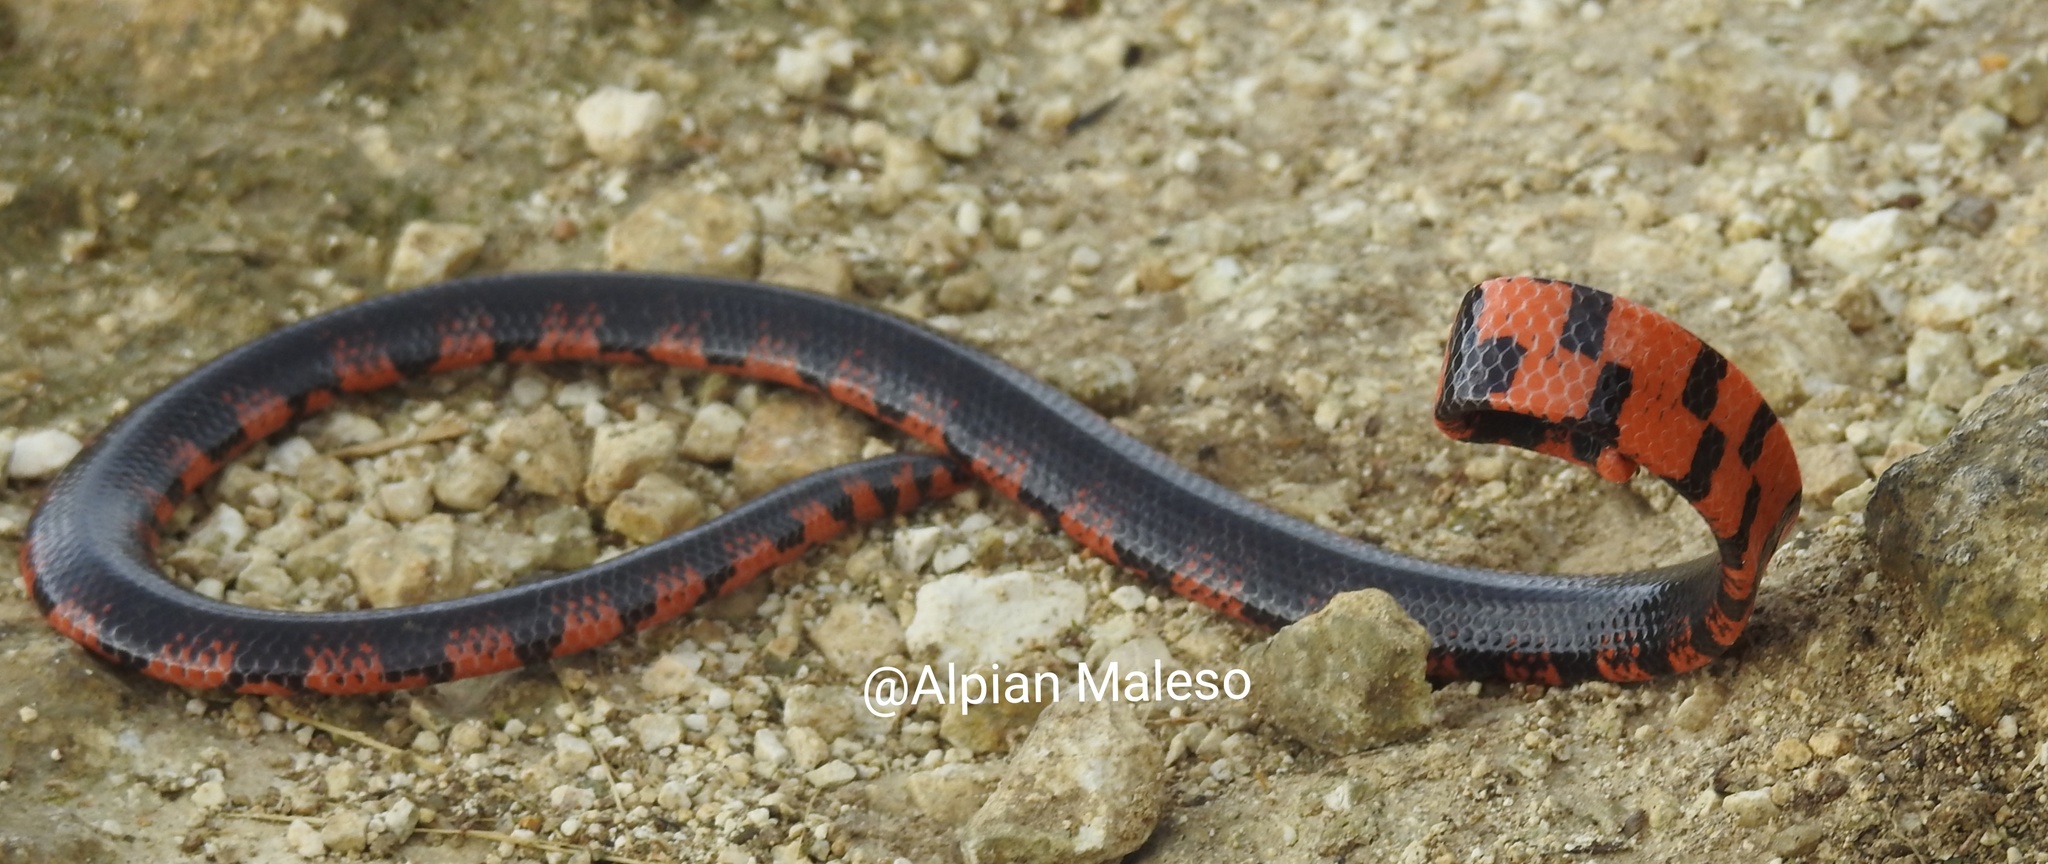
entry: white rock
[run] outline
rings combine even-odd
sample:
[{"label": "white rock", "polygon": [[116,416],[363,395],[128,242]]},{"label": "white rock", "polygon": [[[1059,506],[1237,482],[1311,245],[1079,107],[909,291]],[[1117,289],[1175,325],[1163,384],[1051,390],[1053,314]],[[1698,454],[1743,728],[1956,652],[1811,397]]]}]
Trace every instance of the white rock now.
[{"label": "white rock", "polygon": [[1112,591],[1109,598],[1113,604],[1126,611],[1134,611],[1144,606],[1148,597],[1147,593],[1142,589],[1134,585],[1123,585]]},{"label": "white rock", "polygon": [[606,266],[615,269],[687,273],[749,279],[757,275],[760,262],[761,214],[748,198],[720,193],[700,192],[679,183],[653,193],[607,232],[605,243]]},{"label": "white rock", "polygon": [[908,572],[916,573],[932,560],[944,530],[934,526],[923,526],[906,528],[896,531],[892,538],[892,556],[897,567]]},{"label": "white rock", "polygon": [[210,810],[219,808],[227,802],[227,796],[221,781],[211,780],[197,785],[189,795],[189,800],[195,805],[203,809]]},{"label": "white rock", "polygon": [[703,679],[698,676],[704,664],[704,656],[693,648],[678,648],[648,664],[641,676],[640,684],[643,689],[656,696],[667,697],[682,696],[703,685]]},{"label": "white rock", "polygon": [[1188,287],[1194,297],[1204,303],[1218,303],[1236,294],[1244,274],[1243,267],[1235,257],[1226,256],[1215,259],[1206,267],[1197,272],[1190,280]]},{"label": "white rock", "polygon": [[885,212],[932,189],[944,174],[944,163],[938,152],[924,142],[913,138],[890,136],[884,143],[881,150],[882,170],[875,189],[875,199],[870,202],[870,207],[879,207]]},{"label": "white rock", "polygon": [[[386,437],[382,428],[374,419],[349,411],[335,411],[322,417],[318,424],[316,437],[320,440],[319,449],[328,449],[369,443]],[[308,424],[308,430],[311,435],[313,424]]]},{"label": "white rock", "polygon": [[1769,788],[1732,793],[1722,800],[1721,806],[1731,814],[1740,825],[1753,826],[1763,823],[1778,812],[1778,806],[1771,800]]},{"label": "white rock", "polygon": [[565,775],[580,775],[597,761],[595,749],[587,739],[565,733],[554,736],[553,742],[555,746],[554,761],[555,767]]},{"label": "white rock", "polygon": [[368,819],[355,810],[342,809],[333,812],[319,830],[321,842],[329,851],[345,855],[363,851],[367,842]]},{"label": "white rock", "polygon": [[1983,381],[1973,362],[1968,338],[1961,333],[1931,329],[1916,330],[1906,350],[1906,383],[1909,391],[1926,396],[1930,402],[1952,409],[1957,408],[1980,391]]},{"label": "white rock", "polygon": [[667,810],[674,812],[685,810],[690,807],[690,800],[688,792],[688,784],[680,780],[670,780],[663,783],[657,792],[657,804]]},{"label": "white rock", "polygon": [[694,461],[710,464],[729,462],[736,453],[747,418],[735,408],[723,402],[708,402],[697,409],[680,445],[681,455]]},{"label": "white rock", "polygon": [[360,769],[352,763],[333,763],[323,773],[323,784],[327,795],[331,797],[345,796],[355,789],[360,779]]},{"label": "white rock", "polygon": [[298,436],[292,436],[270,446],[270,451],[262,460],[262,470],[292,478],[299,476],[299,465],[305,465],[305,461],[319,455],[319,450],[313,449],[313,443]]},{"label": "white rock", "polygon": [[286,833],[287,844],[302,858],[313,859],[324,857],[327,853],[327,848],[317,829],[303,819],[294,819],[289,823]]},{"label": "white rock", "polygon": [[931,563],[933,572],[937,574],[948,574],[959,570],[972,560],[973,550],[965,544],[954,544],[941,549],[933,555]]},{"label": "white rock", "polygon": [[400,797],[390,807],[374,816],[369,827],[372,833],[386,835],[386,842],[395,845],[410,837],[418,826],[419,814],[417,805],[408,798]]},{"label": "white rock", "polygon": [[666,101],[659,93],[606,86],[583,99],[574,110],[574,120],[587,147],[602,160],[614,164],[627,164],[641,159],[652,150],[660,123],[666,111]]},{"label": "white rock", "polygon": [[466,224],[429,222],[416,220],[405,225],[395,245],[387,276],[387,285],[394,289],[410,288],[458,276],[473,263],[484,246],[486,235],[482,229]]},{"label": "white rock", "polygon": [[1906,305],[1905,319],[1916,328],[1931,328],[1948,330],[1968,329],[1972,321],[1990,311],[1997,304],[1997,297],[1992,293],[1975,289],[1961,283],[1952,283],[1926,296],[1915,298]]},{"label": "white rock", "polygon": [[949,110],[940,115],[934,123],[930,136],[931,143],[941,154],[958,159],[967,159],[979,155],[982,150],[986,132],[978,111],[971,107],[963,106]]},{"label": "white rock", "polygon": [[841,760],[834,760],[804,774],[804,779],[810,784],[819,788],[833,788],[850,782],[858,777],[858,771],[851,765]]},{"label": "white rock", "polygon": [[409,478],[381,485],[376,491],[377,499],[384,508],[386,517],[393,521],[408,522],[422,518],[431,512],[434,501],[431,484],[426,478]]},{"label": "white rock", "polygon": [[682,731],[680,719],[677,715],[665,713],[649,713],[638,716],[629,722],[629,727],[635,734],[642,749],[647,752],[652,753],[667,747],[671,747],[682,741]]},{"label": "white rock", "polygon": [[1783,299],[1789,294],[1793,279],[1793,272],[1789,264],[1781,260],[1773,260],[1759,269],[1750,286],[1751,291],[1760,302],[1775,303]]},{"label": "white rock", "polygon": [[449,508],[467,512],[478,511],[489,505],[510,481],[511,473],[507,467],[467,446],[463,445],[436,469],[431,488],[435,499]]},{"label": "white rock", "polygon": [[778,48],[773,74],[777,87],[791,97],[801,99],[814,99],[822,96],[832,73],[832,65],[822,52],[804,47],[788,48]]},{"label": "white rock", "polygon": [[861,695],[851,687],[800,684],[789,687],[784,698],[782,719],[787,726],[802,726],[815,730],[822,738],[831,739],[846,736],[861,738],[887,733],[898,721],[898,717],[876,717],[866,706]]},{"label": "white rock", "polygon": [[786,745],[796,768],[801,771],[809,771],[824,763],[830,756],[830,746],[819,733],[806,726],[793,726],[788,729]]},{"label": "white rock", "polygon": [[1086,592],[1079,584],[1053,576],[1023,571],[1014,571],[987,578],[959,572],[926,585],[918,591],[915,615],[904,635],[911,650],[937,649],[940,661],[973,665],[1010,662],[1030,646],[1048,644],[1083,618],[1087,604]]},{"label": "white rock", "polygon": [[1944,147],[1961,159],[1972,162],[1980,160],[1993,150],[2007,130],[2008,122],[2004,115],[1983,106],[1971,105],[1963,110],[1941,130],[1940,139]]},{"label": "white rock", "polygon": [[835,604],[823,619],[808,628],[807,634],[832,667],[846,674],[864,677],[885,658],[904,651],[903,628],[894,614],[879,604],[849,601]]},{"label": "white rock", "polygon": [[226,552],[238,549],[251,533],[251,529],[242,513],[234,508],[224,504],[217,506],[192,536],[190,544],[218,552]]},{"label": "white rock", "polygon": [[763,728],[756,731],[754,738],[753,751],[754,762],[758,766],[779,766],[789,761],[791,757],[790,751],[782,742],[779,736],[771,729]]},{"label": "white rock", "polygon": [[457,754],[468,754],[480,752],[491,743],[491,729],[481,719],[471,718],[457,723],[450,729],[447,738],[447,744],[450,751]]},{"label": "white rock", "polygon": [[1783,249],[1777,240],[1755,237],[1734,243],[1717,255],[1714,262],[1716,275],[1732,283],[1752,280],[1769,263],[1783,259]]},{"label": "white rock", "polygon": [[593,503],[608,503],[622,491],[630,488],[649,472],[657,470],[669,463],[678,449],[677,435],[673,426],[663,423],[622,423],[603,426],[596,431],[584,484],[584,495]]},{"label": "white rock", "polygon": [[1905,211],[1890,207],[1858,218],[1847,218],[1833,221],[1811,247],[1813,253],[1841,270],[1858,273],[1871,271],[1914,245],[1917,232],[1913,217]]},{"label": "white rock", "polygon": [[6,473],[9,478],[28,480],[43,479],[54,475],[82,450],[82,443],[74,436],[60,430],[47,429],[28,432],[15,439],[13,450],[7,459]]}]

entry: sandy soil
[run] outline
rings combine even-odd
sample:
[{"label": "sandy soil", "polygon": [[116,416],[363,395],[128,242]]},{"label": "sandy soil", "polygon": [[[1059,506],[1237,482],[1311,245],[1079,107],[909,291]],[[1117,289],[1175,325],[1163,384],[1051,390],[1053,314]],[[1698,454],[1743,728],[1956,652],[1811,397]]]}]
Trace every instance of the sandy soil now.
[{"label": "sandy soil", "polygon": [[[1863,540],[1857,484],[1890,444],[1938,440],[1959,407],[1907,377],[1913,301],[1957,283],[1993,295],[2014,345],[1962,379],[1970,387],[2037,360],[2048,289],[2048,123],[1985,133],[1959,127],[1987,76],[2048,44],[2048,18],[2030,3],[1921,2],[1217,2],[674,3],[553,0],[463,4],[10,1],[0,9],[0,430],[94,433],[128,405],[213,355],[281,324],[382,291],[399,229],[414,218],[476,226],[489,237],[473,272],[604,266],[604,233],[652,191],[676,182],[753,201],[773,256],[844,261],[858,293],[1045,375],[1075,356],[1120,355],[1139,370],[1127,430],[1230,487],[1395,549],[1467,564],[1586,572],[1677,560],[1707,545],[1694,516],[1651,482],[1610,487],[1578,469],[1443,441],[1426,419],[1443,329],[1462,290],[1481,278],[1524,271],[1590,283],[1657,306],[1718,345],[1763,385],[1801,446],[1839,455],[1768,581],[1745,646],[1704,672],[1634,687],[1451,686],[1436,692],[1437,726],[1418,742],[1340,757],[1310,751],[1227,709],[1155,722],[1162,743],[1192,721],[1234,734],[1167,766],[1170,802],[1140,861],[2048,860],[2043,718],[2024,713],[1971,725],[1905,659],[1920,625],[1908,589],[1878,579]],[[852,684],[819,664],[766,660],[775,626],[803,628],[842,590],[899,600],[845,575],[904,526],[956,527],[975,515],[1027,537],[986,567],[1066,573],[1089,584],[1092,628],[1114,616],[1113,578],[1006,502],[945,506],[860,534],[775,575],[775,599],[536,670],[413,696],[279,702],[184,692],[106,670],[42,625],[13,572],[16,546],[42,484],[17,478],[0,489],[1,861],[286,860],[336,819],[372,822],[369,856],[414,861],[958,860],[954,821],[897,795],[934,746],[930,728],[912,723],[847,756],[866,776],[828,791],[748,762],[747,745],[791,686]],[[676,769],[636,746],[602,747],[645,714],[679,709],[649,694],[642,670],[687,640],[745,656],[719,680],[738,731],[664,801]],[[652,153],[621,167],[592,157],[570,116],[580,99],[604,85],[662,92],[669,115]],[[987,124],[986,144],[896,203],[867,128],[917,140],[962,110]],[[1225,662],[1260,636],[1158,592],[1151,626],[1198,662]],[[488,373],[358,401],[350,409],[394,426],[432,402],[464,411],[508,380]],[[1899,244],[1859,257],[1817,253],[1826,225],[1891,207],[1907,213]],[[830,29],[850,44],[820,96],[790,95],[778,51],[834,52]],[[978,270],[995,288],[987,307],[955,314],[938,305],[947,278]],[[560,734],[600,741],[602,771],[563,755]],[[1952,208],[1966,197],[1994,203],[1994,221],[1976,226]],[[1004,753],[941,753],[942,760],[1002,768]],[[600,373],[550,369],[556,384],[585,380],[632,388]],[[466,755],[443,739],[481,735],[489,747]]]}]

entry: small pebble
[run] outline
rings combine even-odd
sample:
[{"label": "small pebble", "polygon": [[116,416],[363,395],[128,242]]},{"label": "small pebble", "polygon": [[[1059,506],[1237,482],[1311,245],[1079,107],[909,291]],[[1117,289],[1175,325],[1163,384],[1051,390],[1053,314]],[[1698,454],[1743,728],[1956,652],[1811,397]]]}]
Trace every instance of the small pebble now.
[{"label": "small pebble", "polygon": [[414,221],[405,225],[394,247],[387,276],[387,287],[394,289],[411,288],[459,276],[477,259],[487,239],[484,230],[467,224]]},{"label": "small pebble", "polygon": [[778,766],[790,761],[790,752],[773,729],[762,728],[755,731],[752,750],[757,770],[762,766]]},{"label": "small pebble", "polygon": [[522,417],[492,427],[488,432],[485,454],[510,468],[524,490],[549,497],[571,499],[585,480],[587,467],[585,455],[577,440],[574,423],[554,405],[540,405]]},{"label": "small pebble", "polygon": [[1815,756],[1826,759],[1834,759],[1847,754],[1853,751],[1854,734],[1846,729],[1822,729],[1809,736],[1807,743]]},{"label": "small pebble", "polygon": [[1772,799],[1770,788],[1734,792],[1721,800],[1721,807],[1730,813],[1739,825],[1754,826],[1762,824],[1778,813],[1779,807]]},{"label": "small pebble", "polygon": [[1906,348],[1906,386],[1909,392],[1923,395],[1932,403],[1951,409],[1960,407],[1965,401],[1978,394],[1984,379],[1975,366],[1968,337],[1961,333],[1925,328],[1914,332]]},{"label": "small pebble", "polygon": [[952,85],[964,80],[975,71],[978,61],[978,54],[972,45],[956,41],[949,41],[940,45],[936,55],[928,67],[934,79],[943,85]]},{"label": "small pebble", "polygon": [[458,448],[435,472],[432,489],[435,498],[443,505],[455,510],[473,512],[490,505],[511,479],[511,472],[506,467],[467,446]]},{"label": "small pebble", "polygon": [[319,834],[320,839],[329,852],[344,855],[360,853],[367,847],[369,820],[355,810],[337,809],[327,814],[326,822],[322,825]]},{"label": "small pebble", "polygon": [[1703,729],[1727,702],[1727,693],[1721,686],[1711,683],[1701,683],[1671,712],[1670,719],[1672,725],[1684,731],[1695,732]]},{"label": "small pebble", "polygon": [[755,495],[820,470],[859,460],[869,430],[858,416],[835,403],[815,398],[776,398],[765,401],[747,419],[731,461],[733,482],[743,495]]},{"label": "small pebble", "polygon": [[1931,328],[1949,330],[1967,330],[1971,324],[1994,308],[1998,302],[1996,295],[1990,292],[1976,289],[1962,283],[1951,283],[1936,291],[1914,299],[1907,303],[1904,317],[1907,322],[1917,328]]},{"label": "small pebble", "polygon": [[1076,274],[1087,275],[1093,274],[1099,271],[1104,263],[1101,253],[1091,246],[1083,245],[1074,248],[1068,257],[1068,267],[1069,271]]},{"label": "small pebble", "polygon": [[897,567],[911,573],[918,573],[931,561],[944,534],[944,529],[934,526],[900,528],[892,535],[892,556]]},{"label": "small pebble", "polygon": [[1853,273],[1865,273],[1873,270],[1912,247],[1916,239],[1912,214],[1900,209],[1885,209],[1861,217],[1838,219],[1832,222],[1811,247],[1813,253],[1843,271]]},{"label": "small pebble", "polygon": [[935,300],[942,311],[953,314],[966,314],[987,309],[996,294],[992,276],[984,269],[972,268],[948,277],[942,282],[936,293]]},{"label": "small pebble", "polygon": [[1974,162],[1982,159],[1996,148],[1998,141],[2006,134],[2008,122],[2004,115],[1981,106],[1973,105],[1965,108],[1941,130],[1940,140],[1949,151],[1966,162]]},{"label": "small pebble", "polygon": [[905,652],[904,631],[895,614],[881,605],[862,602],[839,602],[807,630],[807,634],[831,667],[851,676],[865,676],[888,657]]},{"label": "small pebble", "polygon": [[1135,611],[1144,607],[1149,596],[1144,590],[1133,585],[1123,585],[1111,592],[1110,599],[1113,604],[1126,611]]},{"label": "small pebble", "polygon": [[1940,215],[1940,223],[1980,237],[1996,221],[1998,209],[1994,201],[1986,197],[1966,195],[1960,197]]},{"label": "small pebble", "polygon": [[553,741],[554,746],[553,763],[556,769],[566,775],[580,775],[597,762],[596,752],[590,741],[582,737],[565,733],[554,736]]},{"label": "small pebble", "polygon": [[1995,72],[1984,79],[1977,91],[1977,99],[1991,109],[2003,115],[2016,125],[2030,126],[2048,115],[2048,61],[2038,56],[2030,56]]},{"label": "small pebble", "polygon": [[854,274],[845,257],[836,253],[824,252],[794,257],[771,245],[765,252],[760,280],[767,283],[801,289],[829,296],[845,298],[852,296],[854,288]]},{"label": "small pebble", "polygon": [[666,111],[666,101],[660,93],[606,86],[585,98],[574,108],[574,121],[586,145],[597,157],[611,164],[628,164],[646,157],[654,147],[661,122]]},{"label": "small pebble", "polygon": [[1063,134],[1069,125],[1080,113],[1073,99],[1069,96],[1061,95],[1052,97],[1040,103],[1032,116],[1031,124],[1041,135],[1056,135]]},{"label": "small pebble", "polygon": [[396,522],[409,522],[422,518],[432,512],[434,500],[431,484],[424,478],[410,478],[385,484],[377,488],[378,502],[383,506],[386,518]]},{"label": "small pebble", "polygon": [[292,819],[286,830],[286,844],[300,857],[308,859],[317,859],[325,856],[328,851],[319,831],[303,819]]},{"label": "small pebble", "polygon": [[834,760],[803,774],[805,781],[818,788],[829,789],[844,785],[858,778],[858,771],[852,765],[840,760]]},{"label": "small pebble", "polygon": [[832,73],[831,64],[820,54],[800,48],[782,48],[777,50],[773,76],[778,88],[791,97],[801,99],[814,99],[822,96]]},{"label": "small pebble", "polygon": [[1770,852],[1784,860],[1799,859],[1809,855],[1817,849],[1826,836],[1826,832],[1821,826],[1811,823],[1800,823],[1780,830],[1774,834],[1769,844]]},{"label": "small pebble", "polygon": [[964,106],[951,109],[940,115],[934,123],[930,136],[932,145],[940,154],[957,159],[970,159],[981,154],[986,133],[979,111],[969,107]]},{"label": "small pebble", "polygon": [[215,780],[199,783],[190,794],[190,799],[194,805],[207,810],[217,809],[227,803],[227,797],[222,782]]},{"label": "small pebble", "polygon": [[705,504],[698,493],[664,474],[651,472],[613,499],[604,511],[604,522],[607,528],[618,532],[634,543],[645,545],[700,524],[706,517]]},{"label": "small pebble", "polygon": [[635,485],[645,476],[669,464],[678,450],[677,434],[672,424],[655,423],[609,424],[598,429],[592,447],[583,492],[592,503],[608,503],[621,492]]},{"label": "small pebble", "polygon": [[607,235],[605,249],[607,266],[613,269],[688,273],[746,279],[755,278],[760,264],[760,215],[751,201],[734,195],[700,192],[679,184],[656,192],[612,227]]},{"label": "small pebble", "polygon": [[1045,379],[1096,411],[1107,416],[1114,416],[1129,410],[1136,402],[1138,383],[1137,364],[1120,354],[1097,353],[1073,358],[1045,370]]},{"label": "small pebble", "polygon": [[82,443],[74,436],[60,430],[48,429],[28,432],[15,439],[12,453],[7,458],[7,477],[20,480],[40,480],[53,476],[84,448]]},{"label": "small pebble", "polygon": [[714,464],[730,462],[734,457],[747,422],[746,416],[730,405],[723,402],[709,402],[699,407],[694,414],[691,423],[680,444],[680,455],[695,462]]},{"label": "small pebble", "polygon": [[1771,754],[1771,763],[1773,768],[1782,773],[1801,768],[1812,762],[1816,755],[1807,742],[1792,738],[1786,738],[1779,741],[1774,745]]}]

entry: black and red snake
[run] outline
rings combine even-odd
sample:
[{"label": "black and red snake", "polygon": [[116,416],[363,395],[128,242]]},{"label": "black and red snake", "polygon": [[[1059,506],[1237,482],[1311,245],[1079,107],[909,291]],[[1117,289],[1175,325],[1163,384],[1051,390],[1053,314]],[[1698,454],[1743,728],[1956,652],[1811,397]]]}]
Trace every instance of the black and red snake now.
[{"label": "black and red snake", "polygon": [[[567,272],[466,279],[376,298],[289,326],[228,352],[140,404],[91,443],[50,486],[20,548],[22,577],[53,627],[113,663],[180,685],[262,693],[367,693],[490,673],[586,649],[673,618],[865,520],[905,511],[977,478],[1041,514],[1096,554],[1233,617],[1273,627],[1303,618],[1341,591],[1384,589],[1431,634],[1431,676],[1556,683],[1593,679],[1632,681],[1699,668],[1727,649],[1745,629],[1760,575],[1797,515],[1801,478],[1787,434],[1751,382],[1699,339],[1646,307],[1580,285],[1525,277],[1488,281],[1467,294],[1451,331],[1434,413],[1441,429],[1462,440],[1514,444],[1590,466],[1609,481],[1627,480],[1639,466],[1669,482],[1708,521],[1719,551],[1695,562],[1655,570],[1585,577],[1496,572],[1411,558],[1280,515],[1171,462],[1054,388],[990,357],[887,314],[809,293],[702,277]],[[938,452],[892,456],[822,472],[773,492],[701,527],[557,579],[421,606],[334,613],[280,613],[219,602],[180,588],[164,577],[154,555],[161,526],[222,464],[342,394],[375,390],[416,375],[505,360],[656,363],[725,372],[824,394],[909,434]]]}]

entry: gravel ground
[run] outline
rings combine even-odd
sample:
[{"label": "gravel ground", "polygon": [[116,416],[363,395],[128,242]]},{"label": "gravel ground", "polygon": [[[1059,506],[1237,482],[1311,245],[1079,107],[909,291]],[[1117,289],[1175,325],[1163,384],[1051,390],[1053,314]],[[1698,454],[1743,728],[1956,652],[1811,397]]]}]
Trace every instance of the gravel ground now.
[{"label": "gravel ground", "polygon": [[[1746,645],[1702,673],[1633,687],[1457,685],[1434,692],[1435,725],[1413,742],[1337,756],[1296,744],[1229,703],[1145,716],[1167,757],[1158,828],[1130,861],[2048,860],[2048,718],[2023,709],[1978,720],[1905,658],[1922,626],[1909,590],[1878,577],[1861,528],[1872,473],[1940,438],[1991,389],[2041,358],[2048,324],[2048,17],[2032,2],[1406,2],[678,3],[582,0],[409,4],[371,0],[0,0],[0,444],[13,463],[0,496],[0,560],[11,561],[49,460],[197,362],[286,322],[442,273],[687,264],[847,293],[910,316],[1096,399],[1131,433],[1227,485],[1318,523],[1419,555],[1478,565],[1588,572],[1677,560],[1708,546],[1695,517],[1652,482],[1613,486],[1550,460],[1443,441],[1426,420],[1443,330],[1460,293],[1478,279],[1523,271],[1590,283],[1656,306],[1716,344],[1763,386],[1802,449],[1808,514],[1767,580]],[[1080,622],[1019,664],[1050,669],[1145,639],[1191,666],[1229,666],[1260,634],[1119,575],[1003,500],[975,494],[842,540],[692,620],[549,667],[392,698],[277,701],[187,693],[107,671],[47,629],[12,575],[0,591],[0,860],[287,860],[306,853],[415,861],[953,861],[973,806],[1012,763],[1029,715],[949,727],[935,711],[877,727],[828,714],[857,679],[841,657],[924,657],[886,644],[870,655],[833,637],[911,623],[919,589],[953,572],[1028,574],[1085,589]],[[630,525],[734,506],[753,481],[679,459],[630,514],[563,506],[523,475],[493,498],[468,481],[421,491],[420,479],[489,451],[507,423],[554,405],[583,446],[606,427],[819,411],[762,388],[672,373],[547,367],[453,375],[361,399],[248,457],[185,512],[166,550],[180,579],[252,603],[347,606],[355,576],[290,566],[300,542],[368,518],[492,553],[421,565],[462,591],[627,546]],[[642,242],[630,225],[665,218],[701,249]],[[855,425],[856,451],[895,438]]]}]

